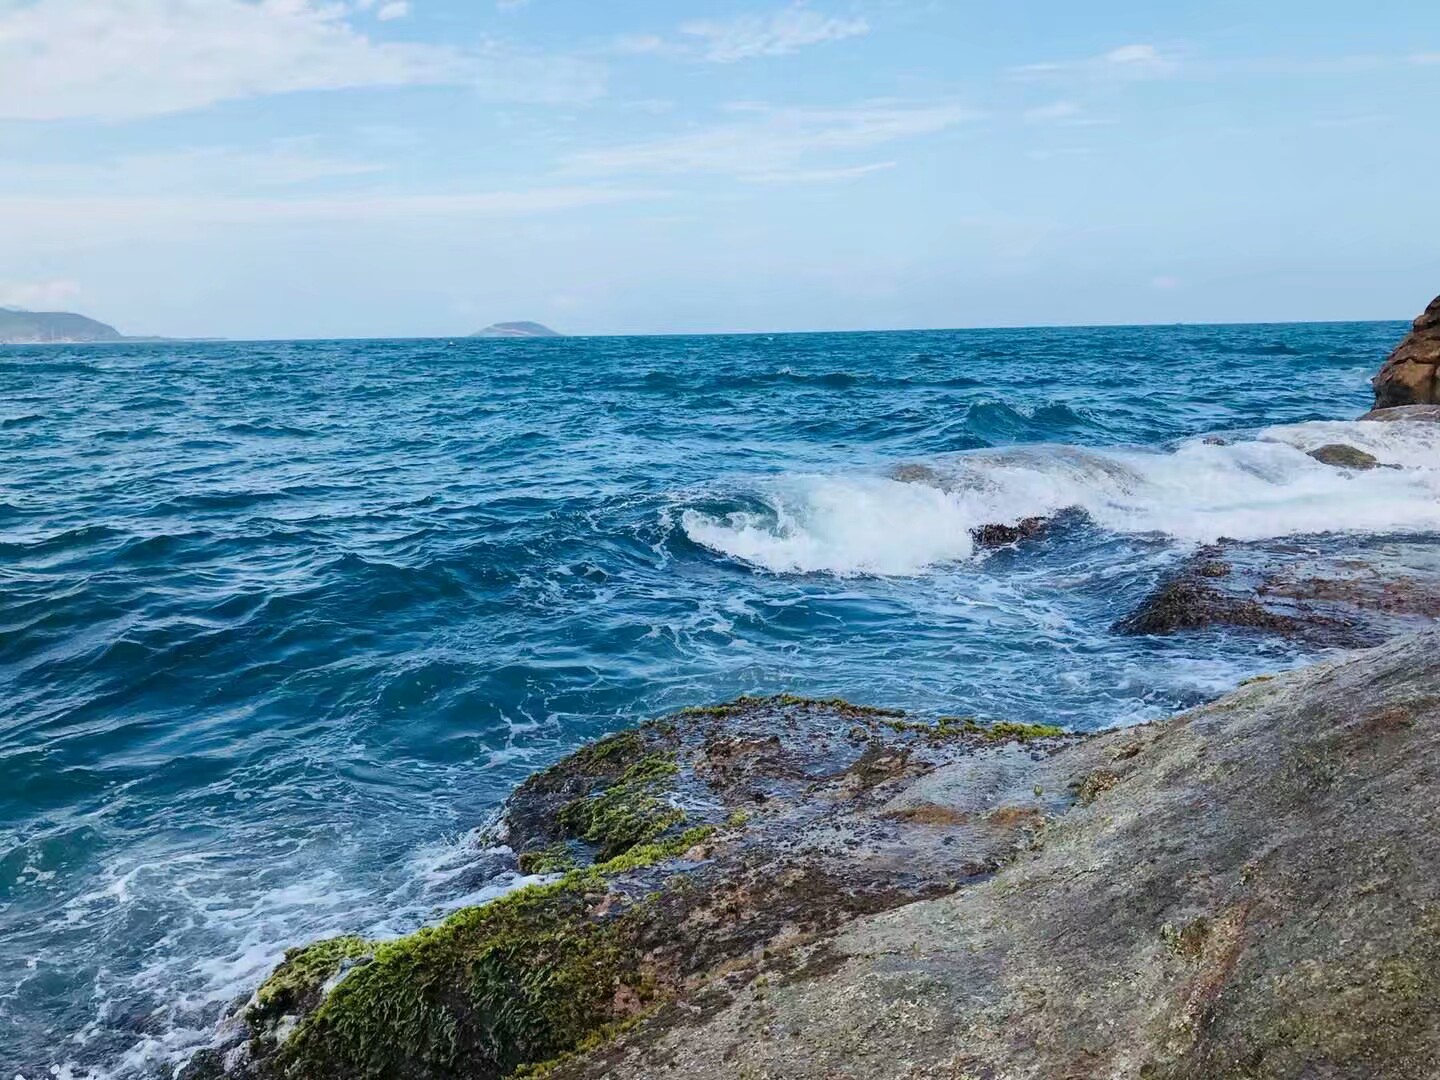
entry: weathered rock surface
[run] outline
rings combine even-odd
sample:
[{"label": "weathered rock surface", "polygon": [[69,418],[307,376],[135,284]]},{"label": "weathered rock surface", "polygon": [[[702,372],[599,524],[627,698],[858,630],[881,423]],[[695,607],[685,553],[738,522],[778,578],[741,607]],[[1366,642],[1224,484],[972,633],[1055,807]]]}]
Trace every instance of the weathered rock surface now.
[{"label": "weathered rock surface", "polygon": [[1440,296],[1414,322],[1412,331],[1389,357],[1373,381],[1376,409],[1422,404],[1440,404],[1440,385],[1437,381],[1437,369],[1440,365]]},{"label": "weathered rock surface", "polygon": [[1117,633],[1162,635],[1217,629],[1286,635],[1314,644],[1347,647],[1370,647],[1389,638],[1429,626],[1440,614],[1440,552],[1431,538],[1387,539],[1333,536],[1247,543],[1225,542],[1201,550],[1151,594],[1136,611],[1116,624]]},{"label": "weathered rock surface", "polygon": [[715,987],[701,1005],[659,1011],[614,1042],[556,1070],[560,1078],[808,1078],[990,1080],[1282,1080],[1430,1080],[1440,1072],[1440,635],[1427,632],[1346,660],[1265,680],[1168,723],[1101,736],[1040,763],[1047,784],[1079,785],[1086,798],[1047,824],[1009,867],[947,895],[853,922],[830,940],[797,950],[805,961]]},{"label": "weathered rock surface", "polygon": [[520,869],[554,877],[394,943],[342,938],[293,951],[230,1027],[229,1045],[196,1059],[190,1077],[495,1077],[565,1054],[661,1005],[786,962],[780,959],[858,917],[947,892],[998,869],[1076,798],[1045,765],[1049,756],[1078,740],[1053,729],[955,719],[932,724],[850,704],[781,697],[689,711],[601,740],[526,782],[509,801],[495,836],[512,846]]}]

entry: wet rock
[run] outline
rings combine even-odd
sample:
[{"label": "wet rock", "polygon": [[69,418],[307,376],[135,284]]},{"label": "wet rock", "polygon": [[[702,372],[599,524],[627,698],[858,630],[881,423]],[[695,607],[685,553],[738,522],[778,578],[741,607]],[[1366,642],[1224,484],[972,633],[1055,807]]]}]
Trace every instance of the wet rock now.
[{"label": "wet rock", "polygon": [[851,922],[832,937],[796,950],[805,959],[711,982],[684,1007],[659,1011],[615,1040],[559,1067],[556,1080],[633,1080],[665,1075],[701,1080],[752,1076],[783,1080],[832,1076],[863,1080],[942,1078],[1193,1080],[1243,1076],[1251,1080],[1418,1080],[1435,1076],[1440,1053],[1440,636],[1430,632],[1334,663],[1257,682],[1218,702],[1151,728],[1114,732],[1060,752],[1047,763],[1092,796],[1046,824],[1035,843],[999,872],[945,895]]},{"label": "wet rock", "polygon": [[971,534],[977,546],[983,549],[996,549],[1043,536],[1051,527],[1052,519],[1045,517],[1028,517],[1014,524],[991,523],[972,530]]},{"label": "wet rock", "polygon": [[1115,632],[1128,635],[1168,635],[1183,631],[1220,627],[1235,627],[1264,630],[1293,635],[1305,629],[1303,623],[1294,617],[1269,611],[1253,599],[1233,597],[1206,583],[1202,578],[1213,576],[1197,570],[1186,572],[1164,583],[1146,599],[1138,610],[1115,625]]},{"label": "wet rock", "polygon": [[1366,647],[1427,626],[1440,612],[1440,549],[1427,540],[1387,540],[1354,536],[1330,536],[1244,543],[1230,540],[1200,551],[1153,591],[1135,612],[1115,624],[1116,633],[1161,635],[1215,629],[1276,634],[1323,646]]},{"label": "wet rock", "polygon": [[949,892],[1004,865],[1075,799],[1046,762],[1077,740],[1053,728],[952,718],[933,723],[843,702],[777,697],[691,710],[602,739],[530,779],[509,799],[493,837],[511,845],[519,868],[552,877],[396,942],[340,938],[293,950],[237,1018],[229,1046],[196,1060],[187,1080],[220,1075],[270,1080],[336,1080],[359,1076],[501,1078],[521,1067],[564,1056],[719,977],[740,977],[863,916]]},{"label": "wet rock", "polygon": [[1440,385],[1437,381],[1437,369],[1440,365],[1440,296],[1414,322],[1412,330],[1386,361],[1372,382],[1375,393],[1374,409],[1423,404],[1440,404]]},{"label": "wet rock", "polygon": [[1326,465],[1357,470],[1368,470],[1380,467],[1381,463],[1373,455],[1352,446],[1337,443],[1325,445],[1308,452],[1308,456]]},{"label": "wet rock", "polygon": [[1431,422],[1440,421],[1440,405],[1430,405],[1409,405],[1375,409],[1359,418],[1363,421],[1391,422],[1402,421],[1412,421]]}]

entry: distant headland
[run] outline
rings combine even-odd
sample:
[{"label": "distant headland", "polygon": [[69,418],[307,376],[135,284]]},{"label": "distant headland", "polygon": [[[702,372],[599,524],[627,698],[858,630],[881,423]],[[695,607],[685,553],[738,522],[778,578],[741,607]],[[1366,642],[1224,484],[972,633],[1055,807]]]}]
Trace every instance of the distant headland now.
[{"label": "distant headland", "polygon": [[31,344],[117,342],[125,340],[125,336],[113,327],[82,315],[68,312],[34,312],[16,309],[0,308],[0,344]]},{"label": "distant headland", "polygon": [[563,335],[537,322],[525,321],[498,322],[471,335],[476,338],[557,338]]}]

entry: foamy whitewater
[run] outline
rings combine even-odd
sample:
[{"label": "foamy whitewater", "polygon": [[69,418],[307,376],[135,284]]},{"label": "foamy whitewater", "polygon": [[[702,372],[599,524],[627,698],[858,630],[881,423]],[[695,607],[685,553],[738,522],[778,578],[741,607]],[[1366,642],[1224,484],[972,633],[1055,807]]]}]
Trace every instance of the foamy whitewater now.
[{"label": "foamy whitewater", "polygon": [[[132,345],[0,350],[0,792],[0,1076],[129,1079],[170,1075],[291,946],[338,932],[393,936],[514,887],[483,827],[512,786],[590,738],[664,711],[756,693],[831,694],[910,710],[1092,728],[1157,718],[1223,692],[1248,676],[1310,659],[1300,643],[1217,634],[1136,640],[1109,632],[1190,550],[1213,539],[1289,537],[1308,551],[1365,538],[1440,534],[1440,425],[1361,423],[1368,377],[1403,330],[1401,323],[586,340]],[[1014,549],[977,553],[970,529],[1064,511],[1044,538]],[[1333,442],[1360,448],[1390,467],[1357,473],[1320,464],[1305,452]]]},{"label": "foamy whitewater", "polygon": [[[765,509],[733,511],[722,515],[687,510],[682,520],[689,538],[715,551],[777,573],[914,575],[936,565],[976,557],[971,531],[988,523],[1006,523],[1078,508],[1103,530],[1128,535],[1160,534],[1183,544],[1213,543],[1223,537],[1250,540],[1332,531],[1413,533],[1440,530],[1440,424],[1355,421],[1271,426],[1236,442],[1189,439],[1173,449],[1153,450],[1042,445],[976,451],[936,458],[908,470],[921,478],[861,474],[782,477],[767,483],[758,494]],[[1333,443],[1361,448],[1391,468],[1375,473],[1340,470],[1311,458],[1307,453]]]}]

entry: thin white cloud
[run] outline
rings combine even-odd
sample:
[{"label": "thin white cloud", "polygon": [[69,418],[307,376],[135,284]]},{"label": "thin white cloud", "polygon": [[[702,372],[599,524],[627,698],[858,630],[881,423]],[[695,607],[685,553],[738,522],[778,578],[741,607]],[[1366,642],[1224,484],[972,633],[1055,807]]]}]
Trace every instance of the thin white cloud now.
[{"label": "thin white cloud", "polygon": [[766,15],[747,15],[727,21],[696,20],[681,26],[680,33],[698,42],[704,59],[717,63],[729,63],[760,57],[788,55],[805,47],[867,34],[871,26],[862,18],[824,15],[800,2]]},{"label": "thin white cloud", "polygon": [[[834,178],[837,167],[857,176],[855,164],[812,163],[816,156],[858,153],[898,141],[939,134],[981,116],[976,111],[955,102],[906,102],[878,101],[847,108],[774,108],[756,104],[731,107],[740,119],[668,137],[571,154],[565,163],[566,172],[583,175],[662,174],[704,173],[728,175],[747,180],[810,175]],[[872,170],[892,163],[862,163],[859,168]]]},{"label": "thin white cloud", "polygon": [[0,281],[0,308],[16,308],[34,311],[59,309],[65,306],[81,293],[79,285],[69,279],[37,282],[14,282]]},{"label": "thin white cloud", "polygon": [[376,18],[381,21],[391,21],[407,17],[411,12],[411,6],[408,0],[393,0],[383,4],[376,10]]},{"label": "thin white cloud", "polygon": [[1021,77],[1034,79],[1066,76],[1108,80],[1140,80],[1162,78],[1176,74],[1181,68],[1180,60],[1175,54],[1151,44],[1128,44],[1114,48],[1100,55],[1073,61],[1035,63],[1012,69],[1012,73]]},{"label": "thin white cloud", "polygon": [[[0,4],[0,119],[44,120],[68,118],[125,119],[196,109],[227,100],[298,91],[387,86],[438,85],[467,86],[493,100],[546,103],[590,100],[604,91],[604,69],[585,61],[520,54],[495,44],[467,51],[443,46],[374,41],[354,27],[348,5],[330,0],[41,0],[18,4]],[[396,13],[403,4],[387,3],[378,11]]]},{"label": "thin white cloud", "polygon": [[895,168],[898,163],[893,161],[887,161],[846,168],[797,170],[749,174],[742,177],[746,182],[764,184],[807,183],[826,183],[854,179]]}]

